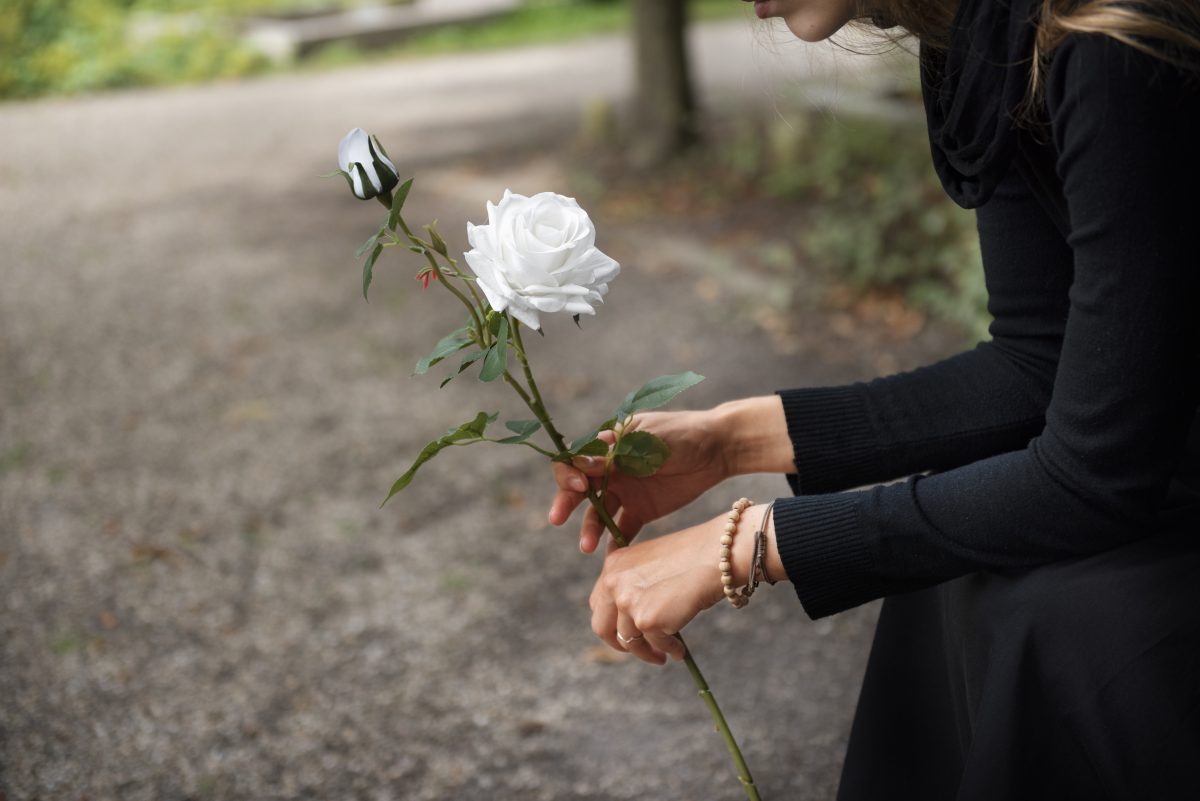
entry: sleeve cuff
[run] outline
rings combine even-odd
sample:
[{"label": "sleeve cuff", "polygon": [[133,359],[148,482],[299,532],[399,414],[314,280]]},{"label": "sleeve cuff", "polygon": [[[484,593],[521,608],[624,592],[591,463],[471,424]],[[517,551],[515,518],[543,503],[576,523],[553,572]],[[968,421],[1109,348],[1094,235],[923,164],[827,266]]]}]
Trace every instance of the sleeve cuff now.
[{"label": "sleeve cuff", "polygon": [[787,574],[806,613],[813,620],[862,604],[883,595],[874,574],[874,559],[864,538],[859,516],[862,492],[819,496],[778,499],[773,507],[777,548]]},{"label": "sleeve cuff", "polygon": [[837,491],[870,483],[877,479],[880,457],[877,436],[868,412],[864,388],[861,384],[840,387],[782,390],[777,392],[782,401],[789,435],[793,446],[796,474],[787,477],[794,494],[803,495]]}]

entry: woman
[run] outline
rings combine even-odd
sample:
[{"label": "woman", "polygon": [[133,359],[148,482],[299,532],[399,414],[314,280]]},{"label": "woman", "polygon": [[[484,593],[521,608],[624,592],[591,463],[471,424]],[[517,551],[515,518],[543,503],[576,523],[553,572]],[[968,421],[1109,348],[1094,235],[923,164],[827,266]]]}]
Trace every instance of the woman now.
[{"label": "woman", "polygon": [[[930,367],[853,386],[795,390],[725,404],[710,411],[644,414],[632,423],[665,439],[673,451],[662,471],[649,479],[614,478],[608,500],[625,534],[686,504],[731,474],[786,472],[796,496],[746,509],[735,529],[728,566],[734,587],[750,582],[756,531],[765,522],[764,578],[792,582],[805,611],[815,619],[885,596],[838,792],[842,799],[1200,798],[1200,780],[1190,764],[1200,753],[1200,430],[1194,423],[1200,394],[1200,258],[1196,251],[1194,187],[1200,186],[1200,91],[1196,81],[1200,6],[1193,0],[1009,0],[901,0],[870,13],[877,26],[901,25],[921,38],[922,81],[935,166],[950,197],[976,212],[992,312],[991,341]],[[673,633],[724,596],[718,558],[728,517],[609,553],[591,598],[594,630],[608,645],[654,663],[683,656]],[[802,40],[823,40],[860,15],[854,0],[755,0],[759,17],[779,17]],[[551,523],[564,524],[600,467],[558,465]],[[604,528],[590,509],[581,527],[581,549],[594,551]],[[842,493],[908,475],[907,481]]]}]

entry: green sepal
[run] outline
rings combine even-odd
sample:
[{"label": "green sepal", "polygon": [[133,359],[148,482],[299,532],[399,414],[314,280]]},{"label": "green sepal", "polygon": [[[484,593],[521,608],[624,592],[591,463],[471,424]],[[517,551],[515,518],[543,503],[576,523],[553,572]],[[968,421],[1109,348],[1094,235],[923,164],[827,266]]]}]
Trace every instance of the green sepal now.
[{"label": "green sepal", "polygon": [[448,247],[446,243],[439,233],[436,228],[436,219],[433,223],[423,226],[425,231],[429,234],[430,243],[435,251],[443,256],[448,258]]},{"label": "green sepal", "polygon": [[503,375],[507,368],[509,327],[507,315],[500,315],[500,321],[496,335],[496,340],[488,349],[483,361],[480,377],[480,381],[489,382]]},{"label": "green sepal", "polygon": [[542,427],[542,423],[537,420],[519,420],[505,422],[505,427],[514,432],[515,436],[508,437],[496,441],[499,443],[504,444],[520,444],[527,440]]},{"label": "green sepal", "polygon": [[373,268],[377,260],[383,249],[383,244],[376,244],[370,255],[364,263],[363,272],[363,292],[364,300],[368,300],[368,290],[373,278]]},{"label": "green sepal", "polygon": [[[364,200],[368,200],[373,198],[379,194],[370,180],[364,166],[358,162],[354,162],[353,167],[357,170],[361,188],[364,194],[360,195],[354,193],[357,198]],[[352,193],[353,191],[353,182],[351,182]]]},{"label": "green sepal", "polygon": [[409,485],[419,468],[447,447],[458,444],[471,444],[475,441],[482,441],[483,434],[488,424],[496,419],[497,415],[480,412],[474,419],[446,432],[441,438],[427,444],[410,467],[392,486],[387,496],[381,504],[381,508],[396,494]]},{"label": "green sepal", "polygon": [[393,230],[398,225],[402,209],[412,187],[414,179],[410,178],[398,187],[395,191],[388,219],[388,227]]},{"label": "green sepal", "polygon": [[657,408],[668,403],[684,390],[704,380],[704,376],[689,371],[684,373],[660,376],[650,380],[640,388],[627,396],[614,415],[618,419],[624,419],[637,412]]},{"label": "green sepal", "polygon": [[471,337],[472,329],[468,327],[464,327],[453,332],[439,341],[430,355],[420,360],[415,367],[414,374],[425,374],[429,368],[436,364],[451,354],[470,345],[472,341]]},{"label": "green sepal", "polygon": [[342,176],[345,180],[352,194],[354,194],[353,180],[349,173],[343,170],[339,169],[329,173],[322,174],[320,177],[327,178],[338,176]]},{"label": "green sepal", "polygon": [[504,317],[503,313],[493,310],[489,310],[485,318],[485,324],[492,335],[497,337],[502,319]]},{"label": "green sepal", "polygon": [[628,475],[640,478],[652,476],[660,469],[670,454],[670,448],[662,439],[646,431],[633,431],[622,434],[614,450],[614,463],[618,470]]}]

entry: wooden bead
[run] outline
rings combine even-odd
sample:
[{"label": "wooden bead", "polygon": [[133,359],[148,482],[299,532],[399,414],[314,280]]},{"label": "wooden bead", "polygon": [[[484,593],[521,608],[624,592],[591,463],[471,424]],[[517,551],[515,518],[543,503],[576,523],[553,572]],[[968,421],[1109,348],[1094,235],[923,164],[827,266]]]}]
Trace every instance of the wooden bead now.
[{"label": "wooden bead", "polygon": [[736,592],[732,586],[724,586],[724,593],[727,597],[731,598],[735,597]]},{"label": "wooden bead", "polygon": [[721,548],[720,559],[722,561],[729,561],[731,554],[730,548],[727,546]]},{"label": "wooden bead", "polygon": [[733,578],[732,575],[726,574],[721,577],[723,586],[728,587],[732,586],[733,582]]},{"label": "wooden bead", "polygon": [[731,571],[730,561],[722,560],[719,564],[719,568],[723,574]]},{"label": "wooden bead", "polygon": [[732,544],[733,538],[731,534],[727,533],[722,536],[720,541],[722,546],[728,546]]}]

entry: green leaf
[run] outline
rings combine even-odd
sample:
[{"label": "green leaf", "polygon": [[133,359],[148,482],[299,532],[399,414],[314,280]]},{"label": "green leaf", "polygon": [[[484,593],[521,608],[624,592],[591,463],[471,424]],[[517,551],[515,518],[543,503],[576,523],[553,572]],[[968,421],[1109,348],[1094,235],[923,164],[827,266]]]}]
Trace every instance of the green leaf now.
[{"label": "green leaf", "polygon": [[509,325],[507,315],[500,315],[500,322],[495,342],[489,348],[484,358],[480,376],[481,381],[490,382],[502,375],[507,370]]},{"label": "green leaf", "polygon": [[481,359],[486,355],[486,350],[481,349],[474,352],[465,357],[458,368],[458,373],[462,373],[468,367],[472,364]]},{"label": "green leaf", "polygon": [[397,227],[403,206],[411,189],[414,179],[410,178],[396,189],[393,199],[388,219],[388,227],[393,230]]},{"label": "green leaf", "polygon": [[576,456],[606,456],[609,451],[609,444],[599,438],[595,438],[589,441],[586,441],[578,447],[573,447],[570,451],[571,455]]},{"label": "green leaf", "polygon": [[439,388],[443,387],[456,377],[466,370],[466,368],[486,355],[486,350],[476,350],[467,356],[461,363],[457,371],[444,378],[440,384]]},{"label": "green leaf", "polygon": [[503,444],[520,444],[528,439],[542,427],[542,423],[537,420],[519,420],[505,422],[506,427],[517,436],[507,437],[497,441]]},{"label": "green leaf", "polygon": [[364,300],[368,300],[368,290],[373,278],[373,268],[377,260],[383,249],[383,244],[377,244],[367,259],[364,263],[363,272],[363,292]]},{"label": "green leaf", "polygon": [[431,354],[418,362],[413,374],[425,374],[429,368],[436,364],[451,354],[466,347],[471,344],[471,328],[464,327],[448,335],[438,342]]},{"label": "green leaf", "polygon": [[578,438],[573,441],[570,451],[573,455],[603,455],[608,453],[608,445],[604,443],[604,450],[599,454],[590,452],[584,453],[582,448],[589,447],[594,447],[593,443],[597,441],[604,442],[598,439],[599,433],[606,430],[611,430],[616,424],[616,418],[610,418],[602,423],[595,429],[586,435]]},{"label": "green leaf", "polygon": [[367,239],[355,252],[355,258],[361,258],[378,240],[385,230],[381,228],[377,232]]},{"label": "green leaf", "polygon": [[482,441],[483,433],[489,423],[495,419],[497,415],[480,412],[474,419],[446,432],[441,438],[427,444],[410,467],[392,486],[381,507],[387,503],[392,497],[409,485],[420,467],[447,447],[458,444],[472,444],[472,441]]},{"label": "green leaf", "polygon": [[614,463],[620,471],[632,476],[642,478],[654,475],[662,466],[670,454],[670,448],[663,440],[646,431],[632,431],[622,435],[614,450]]},{"label": "green leaf", "polygon": [[616,419],[623,419],[636,412],[660,407],[668,403],[682,391],[702,381],[705,377],[689,371],[679,374],[660,376],[649,381],[639,389],[629,394],[615,413]]}]

